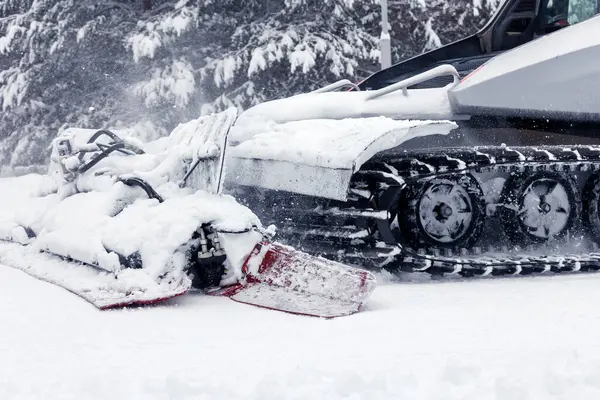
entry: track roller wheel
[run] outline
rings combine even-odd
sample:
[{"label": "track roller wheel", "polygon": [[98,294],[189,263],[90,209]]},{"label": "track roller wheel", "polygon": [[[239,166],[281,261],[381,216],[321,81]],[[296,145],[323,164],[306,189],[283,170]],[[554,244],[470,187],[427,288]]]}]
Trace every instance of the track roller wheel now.
[{"label": "track roller wheel", "polygon": [[583,191],[583,219],[584,225],[590,234],[591,238],[597,243],[600,243],[600,216],[599,212],[600,206],[600,174],[593,174],[587,181]]},{"label": "track roller wheel", "polygon": [[570,176],[552,172],[538,172],[533,174],[519,175],[514,175],[507,180],[501,195],[501,201],[505,206],[500,208],[501,224],[508,238],[514,243],[520,245],[545,242],[551,239],[558,239],[577,230],[581,216],[581,205],[576,184]]},{"label": "track roller wheel", "polygon": [[467,173],[453,176],[441,177],[417,182],[407,187],[400,201],[398,215],[398,222],[403,239],[411,245],[417,248],[432,246],[441,248],[470,247],[478,238],[482,230],[485,216],[485,202],[482,190],[475,178]]}]

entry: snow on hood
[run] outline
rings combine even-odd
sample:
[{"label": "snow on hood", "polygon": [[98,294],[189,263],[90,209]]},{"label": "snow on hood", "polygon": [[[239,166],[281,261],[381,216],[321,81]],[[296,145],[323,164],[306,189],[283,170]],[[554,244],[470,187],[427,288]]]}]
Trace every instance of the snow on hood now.
[{"label": "snow on hood", "polygon": [[277,124],[304,120],[362,118],[383,116],[396,119],[439,120],[452,119],[453,115],[446,88],[408,90],[406,95],[398,91],[373,99],[368,99],[370,92],[342,92],[308,93],[258,104],[242,113],[238,118],[229,135],[231,141],[235,144],[248,139],[256,134],[271,130]]}]

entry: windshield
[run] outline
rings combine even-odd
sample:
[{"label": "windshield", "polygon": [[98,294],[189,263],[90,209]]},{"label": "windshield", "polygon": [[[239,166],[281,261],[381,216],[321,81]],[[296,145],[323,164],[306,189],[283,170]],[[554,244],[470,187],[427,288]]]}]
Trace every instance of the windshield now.
[{"label": "windshield", "polygon": [[598,4],[597,0],[548,0],[546,6],[542,11],[541,20],[545,31],[550,32],[566,26],[572,25],[586,20],[598,13]]}]

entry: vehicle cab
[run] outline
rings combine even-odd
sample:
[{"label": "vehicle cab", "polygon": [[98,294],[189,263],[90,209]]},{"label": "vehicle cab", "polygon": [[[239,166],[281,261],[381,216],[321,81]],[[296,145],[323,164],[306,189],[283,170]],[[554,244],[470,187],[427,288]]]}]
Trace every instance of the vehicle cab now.
[{"label": "vehicle cab", "polygon": [[[568,26],[587,20],[600,12],[600,0],[506,0],[499,7],[485,26],[476,34],[401,62],[373,74],[358,85],[361,90],[376,90],[433,68],[439,65],[448,64],[454,66],[462,77],[467,75],[493,57],[501,53]],[[442,87],[451,82],[452,76],[441,76],[410,88]]]}]

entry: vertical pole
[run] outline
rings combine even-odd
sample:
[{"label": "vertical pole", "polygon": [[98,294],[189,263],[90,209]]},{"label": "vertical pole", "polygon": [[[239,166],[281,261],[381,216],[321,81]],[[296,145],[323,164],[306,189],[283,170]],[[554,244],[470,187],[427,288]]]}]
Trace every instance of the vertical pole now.
[{"label": "vertical pole", "polygon": [[388,4],[387,0],[380,0],[381,2],[382,25],[382,29],[380,39],[380,54],[381,69],[385,69],[391,67],[391,40],[389,32],[388,15]]}]

